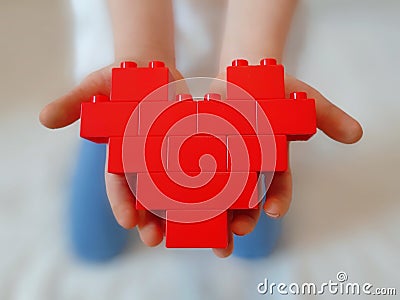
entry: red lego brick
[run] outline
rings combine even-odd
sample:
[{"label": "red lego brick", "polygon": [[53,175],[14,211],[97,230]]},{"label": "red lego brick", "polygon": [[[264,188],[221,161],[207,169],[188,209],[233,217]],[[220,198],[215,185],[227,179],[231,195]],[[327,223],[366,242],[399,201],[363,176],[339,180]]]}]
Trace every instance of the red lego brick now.
[{"label": "red lego brick", "polygon": [[199,134],[188,137],[189,136],[170,136],[168,142],[168,171],[176,171],[191,172],[198,175],[201,171],[206,172],[213,172],[215,171],[220,172],[227,171],[227,153],[226,136],[214,136],[206,134]]},{"label": "red lego brick", "polygon": [[223,212],[213,218],[201,222],[185,223],[173,221],[182,218],[180,217],[186,218],[191,215],[194,214],[198,215],[204,213],[203,211],[167,211],[166,215],[167,219],[166,224],[166,248],[226,248],[228,245],[228,227],[227,212]]},{"label": "red lego brick", "polygon": [[[220,101],[211,99],[211,100],[198,101],[198,133],[208,133],[216,135],[232,135],[236,134],[249,135],[254,135],[256,132],[256,103],[254,100],[250,101]],[[208,98],[207,94],[204,98]]]},{"label": "red lego brick", "polygon": [[167,173],[159,172],[157,173],[139,173],[137,179],[137,200],[147,209],[159,209],[190,210],[194,207],[196,203],[201,203],[198,209],[205,210],[210,210],[221,209],[219,201],[206,202],[217,195],[224,187],[229,178],[229,173],[209,173],[203,172],[198,176],[187,174],[180,172],[169,172]]},{"label": "red lego brick", "polygon": [[140,121],[139,130],[139,135],[152,135],[156,136],[175,135],[190,135],[196,133],[197,129],[197,118],[196,114],[197,110],[197,105],[195,101],[189,100],[185,100],[183,101],[145,101],[140,103],[139,108]]},{"label": "red lego brick", "polygon": [[[166,86],[171,80],[171,76],[167,67],[165,67],[164,63],[156,61],[150,62],[148,67],[137,67],[136,62],[122,62],[120,68],[113,68],[112,73],[111,101],[141,101],[152,92],[151,99],[154,100],[167,100],[169,96],[168,87]],[[163,85],[164,87],[160,89]]]},{"label": "red lego brick", "polygon": [[215,173],[203,172],[197,176],[193,176],[180,172],[169,172],[167,173],[158,172],[154,173],[137,173],[137,208],[151,210],[192,210],[196,209],[205,210],[225,210],[229,208],[236,209],[248,208],[256,205],[258,200],[257,187],[258,174],[255,172],[219,172]]},{"label": "red lego brick", "polygon": [[[277,99],[285,97],[284,76],[284,69],[282,65],[278,65],[275,59],[263,59],[260,61],[260,65],[248,65],[248,61],[241,59],[232,62],[232,66],[227,67],[227,81],[232,84],[227,84],[227,99],[234,100],[249,100],[248,93],[255,99]],[[245,92],[234,86],[236,85],[241,87]]]},{"label": "red lego brick", "polygon": [[233,172],[230,174],[237,174],[235,180],[237,180],[237,184],[247,181],[247,183],[240,196],[234,202],[228,209],[257,209],[260,201],[259,197],[258,188],[259,183],[258,181],[259,175],[255,172]]},{"label": "red lego brick", "polygon": [[[306,140],[316,133],[316,111],[314,99],[295,99],[267,100],[262,99],[258,101],[260,110],[257,111],[257,130],[258,134],[270,134],[269,125],[270,124],[275,135],[287,135],[289,141],[298,140]],[[265,118],[261,117],[265,114],[269,121],[268,125],[265,121]]]},{"label": "red lego brick", "polygon": [[[228,169],[234,172],[242,172],[246,171],[259,172],[273,172],[286,171],[288,164],[287,139],[284,135],[260,135],[256,136],[227,136],[228,146],[228,150],[230,155],[230,159]],[[251,148],[250,149],[258,147],[261,151],[261,155],[254,155],[254,153],[245,146],[249,144]]]},{"label": "red lego brick", "polygon": [[[108,172],[116,174],[147,172],[161,172],[166,169],[167,140],[162,137],[138,137],[116,137],[110,138],[109,142],[108,165]],[[157,152],[161,159],[162,164],[146,165],[145,156],[145,144],[152,151],[159,147],[161,144],[161,150]]]},{"label": "red lego brick", "polygon": [[99,97],[104,100],[105,96],[96,96],[94,102],[85,102],[81,104],[81,114],[80,137],[99,143],[107,143],[109,137],[120,136],[124,135],[126,126],[129,120],[129,131],[125,134],[134,136],[137,135],[138,119],[138,111],[136,108],[139,102],[133,102],[113,103],[109,101],[98,101]]}]

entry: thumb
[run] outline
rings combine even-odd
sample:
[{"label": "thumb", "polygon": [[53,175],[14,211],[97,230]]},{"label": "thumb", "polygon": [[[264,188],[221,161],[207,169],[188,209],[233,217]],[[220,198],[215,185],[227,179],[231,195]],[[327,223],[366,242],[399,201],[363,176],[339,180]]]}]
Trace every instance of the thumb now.
[{"label": "thumb", "polygon": [[363,132],[361,125],[352,117],[328,100],[320,93],[317,90],[303,82],[291,76],[287,75],[285,77],[285,81],[287,92],[304,91],[308,94],[309,98],[313,98],[316,102],[317,124],[318,128],[331,138],[339,142],[347,144],[354,143],[361,139]]},{"label": "thumb", "polygon": [[64,127],[71,124],[80,118],[80,106],[82,102],[89,101],[93,95],[100,94],[108,95],[110,91],[111,81],[111,65],[90,74],[77,86],[70,91],[65,95],[51,102],[44,107],[40,113],[39,119],[44,126],[52,129]]}]

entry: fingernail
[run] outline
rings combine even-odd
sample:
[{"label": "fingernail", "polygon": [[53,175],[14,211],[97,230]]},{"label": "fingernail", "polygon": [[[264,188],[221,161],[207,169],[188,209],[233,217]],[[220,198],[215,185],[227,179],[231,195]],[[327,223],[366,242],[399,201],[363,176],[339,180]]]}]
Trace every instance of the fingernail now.
[{"label": "fingernail", "polygon": [[280,216],[280,214],[278,213],[267,211],[264,212],[270,217],[273,218],[279,218]]},{"label": "fingernail", "polygon": [[279,218],[280,216],[279,210],[276,206],[271,203],[270,202],[270,206],[269,207],[265,207],[265,209],[264,210],[267,215],[272,218]]}]

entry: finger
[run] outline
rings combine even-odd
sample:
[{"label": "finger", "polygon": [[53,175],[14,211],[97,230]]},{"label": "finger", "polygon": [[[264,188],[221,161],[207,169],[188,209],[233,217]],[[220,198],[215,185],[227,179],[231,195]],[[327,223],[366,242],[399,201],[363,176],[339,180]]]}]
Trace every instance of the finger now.
[{"label": "finger", "polygon": [[254,209],[238,210],[233,212],[233,219],[231,223],[231,229],[234,234],[241,236],[248,234],[253,231],[257,223],[258,219],[260,215],[260,207],[259,205],[258,209]]},{"label": "finger", "polygon": [[121,175],[113,174],[107,172],[105,173],[106,187],[107,193],[113,213],[118,223],[123,227],[127,229],[132,228],[137,225],[138,221],[138,214],[135,207],[135,199],[133,194],[130,189],[125,177],[126,176]]},{"label": "finger", "polygon": [[173,83],[173,87],[175,94],[176,95],[182,94],[180,95],[186,95],[190,94],[190,89],[188,84],[187,79],[183,78],[182,74],[177,71],[178,70],[172,69],[174,70],[170,70],[172,76],[171,80],[175,83]]},{"label": "finger", "polygon": [[52,129],[64,127],[76,121],[80,116],[80,106],[82,102],[89,101],[93,95],[101,94],[105,95],[109,95],[111,82],[111,67],[107,67],[89,75],[77,86],[65,95],[46,105],[42,110],[39,117],[41,123],[45,126]]},{"label": "finger", "polygon": [[144,210],[139,212],[139,217],[138,230],[140,237],[144,244],[150,247],[156,246],[162,242],[164,234],[162,221],[156,216],[150,212]]},{"label": "finger", "polygon": [[299,91],[305,91],[309,97],[315,99],[316,103],[317,117],[317,126],[327,135],[336,141],[348,144],[354,143],[361,139],[363,132],[361,125],[353,118],[328,100],[320,93],[312,87],[301,81],[289,75],[286,75],[286,87],[288,92]]},{"label": "finger", "polygon": [[226,99],[226,92],[227,86],[226,77],[226,73],[220,73],[216,78],[212,80],[208,89],[208,93],[215,94],[217,94],[221,96],[221,99]]},{"label": "finger", "polygon": [[[151,247],[158,245],[162,241],[164,233],[163,230],[163,225],[161,220],[150,212],[144,210],[139,212],[136,210],[135,203],[136,203],[134,195],[128,182],[125,175],[121,175],[109,173],[106,171],[105,175],[106,179],[106,184],[107,194],[115,217],[118,223],[124,228],[129,229],[138,225],[138,229],[140,237],[144,244]],[[106,164],[108,164],[108,152],[107,157]]]},{"label": "finger", "polygon": [[292,177],[291,172],[289,167],[288,170],[284,172],[279,172],[275,173],[266,195],[266,200],[264,204],[264,212],[269,216],[273,218],[279,218],[285,215],[289,209],[292,197]]},{"label": "finger", "polygon": [[213,251],[216,256],[221,258],[225,258],[231,255],[232,254],[234,245],[233,240],[233,234],[231,230],[229,228],[228,231],[228,244],[226,248],[214,248]]}]

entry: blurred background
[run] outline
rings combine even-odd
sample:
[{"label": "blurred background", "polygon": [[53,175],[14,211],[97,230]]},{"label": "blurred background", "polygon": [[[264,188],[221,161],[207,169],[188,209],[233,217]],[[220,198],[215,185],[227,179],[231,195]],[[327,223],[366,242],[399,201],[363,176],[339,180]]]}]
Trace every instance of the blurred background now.
[{"label": "blurred background", "polygon": [[[400,102],[396,93],[400,80],[399,72],[400,66],[400,2],[396,0],[325,0],[301,0],[289,40],[285,62],[288,72],[316,87],[329,98],[360,121],[366,134],[357,145],[341,145],[330,140],[320,132],[309,143],[297,143],[290,146],[294,177],[294,197],[291,209],[284,221],[283,235],[274,253],[266,259],[249,261],[233,257],[223,260],[215,258],[210,251],[192,250],[166,250],[163,245],[153,249],[146,248],[139,242],[134,229],[129,247],[121,256],[106,264],[86,264],[73,256],[65,232],[66,195],[79,140],[78,124],[54,132],[41,127],[38,120],[39,111],[47,102],[66,92],[87,72],[107,63],[112,56],[110,43],[101,39],[104,34],[109,34],[105,20],[90,41],[76,35],[78,29],[85,30],[106,16],[104,7],[90,8],[97,1],[87,1],[84,9],[77,10],[77,1],[58,0],[21,1],[1,0],[0,5],[0,33],[2,42],[0,50],[0,105],[0,164],[2,171],[0,180],[0,300],[61,299],[253,299],[267,297],[257,294],[257,285],[266,278],[273,282],[312,282],[319,283],[335,279],[338,271],[346,271],[350,282],[371,283],[377,287],[396,287],[400,294],[400,217],[399,173],[400,161]],[[86,49],[98,49],[96,59],[83,62],[81,50],[86,42]],[[185,65],[184,59],[198,59],[202,55],[194,53],[184,55],[180,64]],[[185,9],[184,1],[179,1],[181,10]],[[304,295],[293,299],[310,299]],[[76,22],[86,18],[88,23]]]}]

